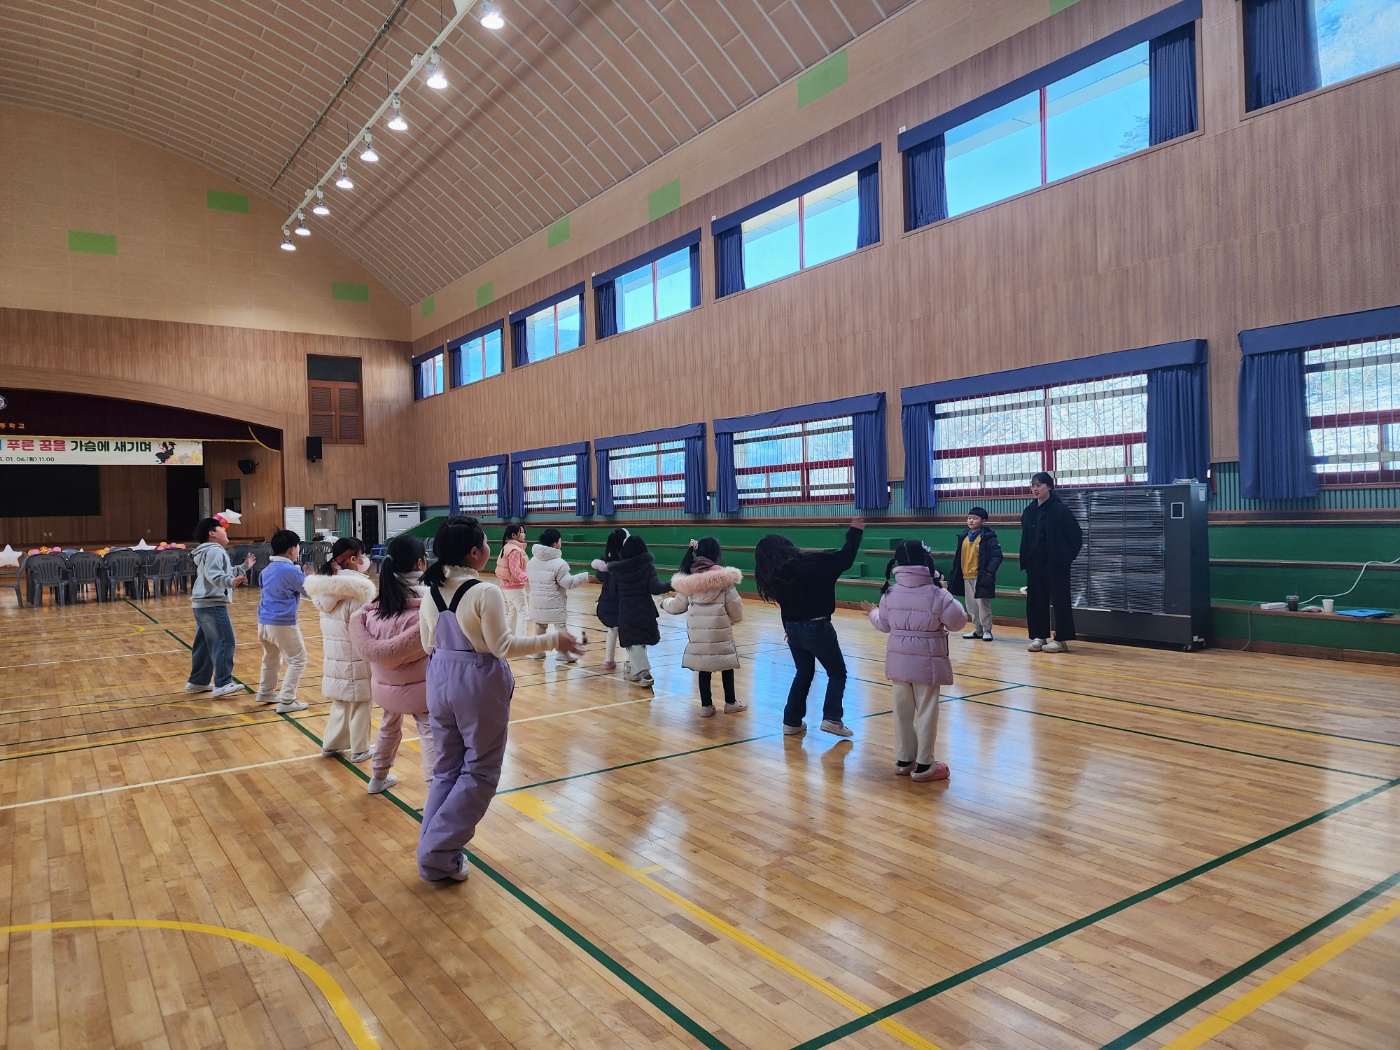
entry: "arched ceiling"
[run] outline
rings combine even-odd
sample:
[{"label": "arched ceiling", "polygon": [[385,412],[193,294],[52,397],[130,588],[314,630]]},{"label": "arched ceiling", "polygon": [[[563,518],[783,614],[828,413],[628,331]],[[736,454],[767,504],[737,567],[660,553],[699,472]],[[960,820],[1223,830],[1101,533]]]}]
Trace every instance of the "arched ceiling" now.
[{"label": "arched ceiling", "polygon": [[[403,97],[409,132],[375,131],[379,165],[352,163],[355,191],[326,190],[332,215],[313,224],[410,304],[444,287],[867,32],[915,0],[501,0],[506,29],[491,33],[469,15],[441,51],[452,85],[440,93],[416,83]],[[379,103],[453,10],[450,0],[7,0],[0,7],[0,100],[66,113],[112,127],[199,161],[255,191],[292,206],[321,175]]]}]

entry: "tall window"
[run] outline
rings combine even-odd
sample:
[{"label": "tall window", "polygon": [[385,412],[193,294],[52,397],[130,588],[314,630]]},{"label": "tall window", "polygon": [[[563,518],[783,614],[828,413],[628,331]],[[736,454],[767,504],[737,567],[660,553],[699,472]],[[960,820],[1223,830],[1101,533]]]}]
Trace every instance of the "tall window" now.
[{"label": "tall window", "polygon": [[1315,20],[1321,84],[1325,86],[1400,62],[1400,0],[1311,0],[1312,15]]},{"label": "tall window", "polygon": [[937,494],[975,496],[1024,493],[1031,475],[1042,470],[1054,473],[1058,485],[1105,486],[1147,483],[1146,417],[1147,411],[1147,379],[1144,373],[942,402],[935,407],[933,481]]},{"label": "tall window", "polygon": [[1143,42],[948,130],[945,134],[948,216],[964,213],[1143,149],[1149,145],[1149,43]]},{"label": "tall window", "polygon": [[741,504],[796,502],[852,502],[855,489],[852,417],[845,417],[792,424],[735,434],[734,443],[735,472]]},{"label": "tall window", "polygon": [[617,332],[629,331],[684,312],[693,307],[691,278],[692,250],[687,246],[616,278]]},{"label": "tall window", "polygon": [[1257,109],[1400,62],[1400,0],[1247,0],[1244,5],[1246,83],[1249,109]]},{"label": "tall window", "polygon": [[415,375],[415,401],[442,393],[445,389],[444,374],[444,354],[441,348],[417,360]]},{"label": "tall window", "polygon": [[685,498],[685,445],[683,440],[614,449],[610,452],[608,464],[612,483],[612,498],[616,508],[643,509],[683,507]]},{"label": "tall window", "polygon": [[1400,482],[1400,336],[1307,350],[1303,358],[1307,409],[1310,419],[1310,440],[1315,469],[1324,484],[1333,485]]},{"label": "tall window", "polygon": [[322,438],[324,444],[363,444],[361,381],[361,362],[360,358],[308,355],[307,365],[309,415],[308,434]]},{"label": "tall window", "polygon": [[496,327],[460,344],[452,350],[452,386],[458,387],[477,382],[485,378],[501,374],[503,369],[502,328]]},{"label": "tall window", "polygon": [[546,359],[577,348],[581,345],[582,325],[582,296],[580,295],[541,309],[525,318],[526,359],[530,362]]},{"label": "tall window", "polygon": [[853,252],[858,248],[859,209],[857,172],[850,173],[741,223],[744,286],[750,288]]},{"label": "tall window", "polygon": [[455,470],[454,481],[457,499],[456,505],[461,513],[480,515],[495,515],[498,510],[498,468],[494,465]]},{"label": "tall window", "polygon": [[576,504],[577,461],[574,455],[529,461],[523,465],[524,495],[524,506],[526,511],[566,511],[573,514]]}]

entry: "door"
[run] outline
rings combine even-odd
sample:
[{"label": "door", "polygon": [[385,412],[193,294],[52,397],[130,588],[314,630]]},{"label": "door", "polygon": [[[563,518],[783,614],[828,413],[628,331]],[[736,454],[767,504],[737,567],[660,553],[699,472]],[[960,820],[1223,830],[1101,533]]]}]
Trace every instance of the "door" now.
[{"label": "door", "polygon": [[355,535],[370,547],[383,543],[384,501],[377,499],[355,499],[353,503],[354,525]]}]

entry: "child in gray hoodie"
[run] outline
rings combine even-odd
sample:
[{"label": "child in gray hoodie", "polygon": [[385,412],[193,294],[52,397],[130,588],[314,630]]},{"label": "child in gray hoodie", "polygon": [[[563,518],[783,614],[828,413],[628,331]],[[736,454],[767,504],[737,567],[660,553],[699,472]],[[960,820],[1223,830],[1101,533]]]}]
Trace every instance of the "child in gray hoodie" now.
[{"label": "child in gray hoodie", "polygon": [[212,690],[211,697],[217,699],[245,691],[245,687],[233,681],[235,638],[228,609],[233,599],[233,588],[245,582],[248,569],[255,563],[255,556],[250,553],[243,567],[235,571],[226,550],[229,541],[223,521],[213,517],[202,519],[196,527],[193,538],[198,545],[192,555],[198,572],[192,590],[192,603],[197,629],[192,651],[192,669],[184,690],[196,693]]}]

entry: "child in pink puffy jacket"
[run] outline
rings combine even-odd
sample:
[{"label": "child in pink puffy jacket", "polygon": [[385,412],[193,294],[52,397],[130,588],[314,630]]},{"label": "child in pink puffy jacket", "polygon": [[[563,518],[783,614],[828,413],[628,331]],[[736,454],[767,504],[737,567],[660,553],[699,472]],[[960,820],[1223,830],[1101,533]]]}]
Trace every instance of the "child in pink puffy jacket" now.
[{"label": "child in pink puffy jacket", "polygon": [[927,548],[918,540],[902,541],[886,568],[887,581],[878,607],[865,603],[872,625],[889,636],[885,666],[886,678],[892,683],[895,730],[896,773],[918,782],[945,780],[950,776],[948,765],[934,761],[941,685],[953,684],[953,673],[948,654],[948,631],[960,629],[966,620],[962,607],[942,585],[942,579]]}]

